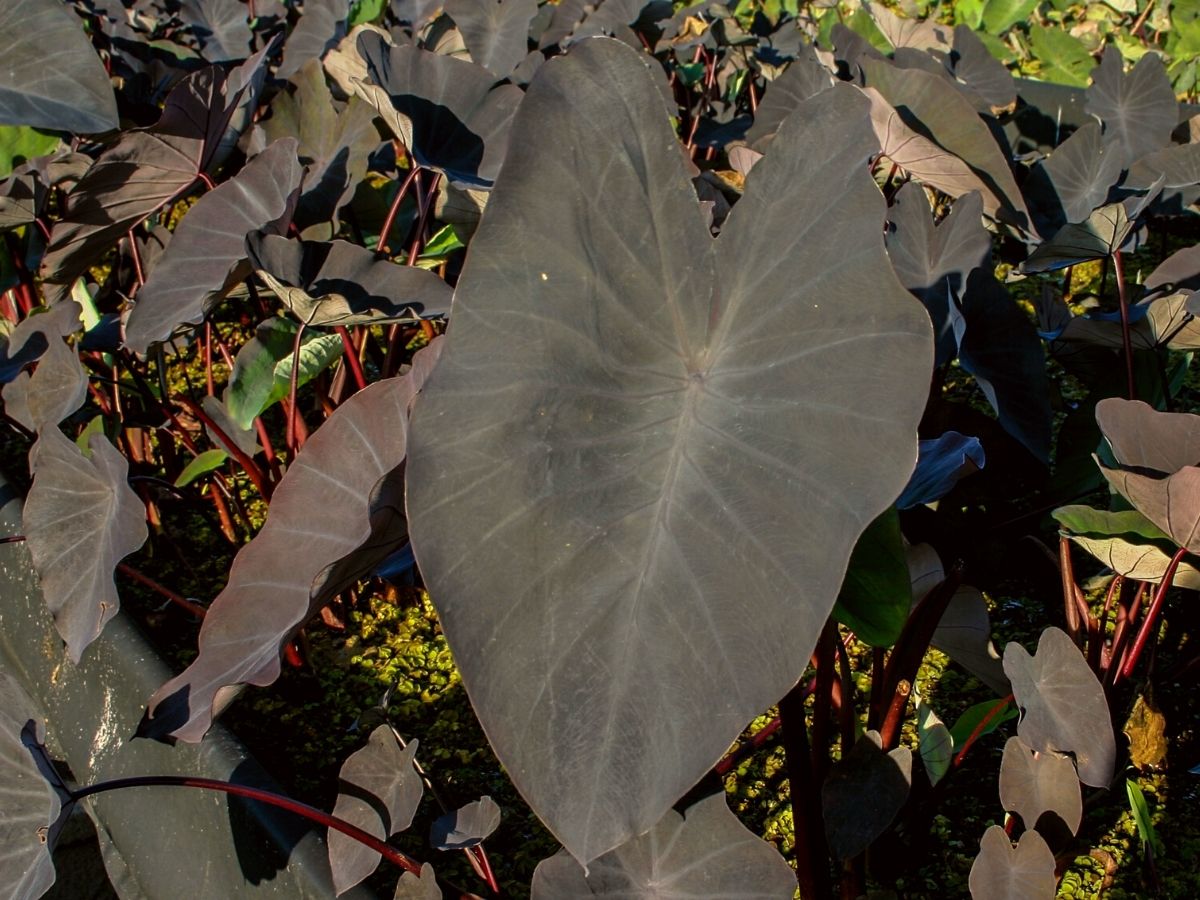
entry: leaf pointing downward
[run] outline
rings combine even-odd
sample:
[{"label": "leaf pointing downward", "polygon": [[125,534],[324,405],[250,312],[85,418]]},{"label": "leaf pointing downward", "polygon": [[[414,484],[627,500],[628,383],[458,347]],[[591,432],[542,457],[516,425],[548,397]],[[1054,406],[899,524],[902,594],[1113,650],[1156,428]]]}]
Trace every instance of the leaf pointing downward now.
[{"label": "leaf pointing downward", "polygon": [[883,201],[864,164],[873,147],[866,102],[854,87],[839,84],[810,98],[784,122],[715,242],[711,239],[658,90],[640,55],[618,42],[596,37],[541,67],[512,132],[538,136],[510,149],[454,295],[446,357],[416,412],[407,488],[414,549],[470,696],[497,753],[527,800],[574,856],[584,864],[647,829],[720,757],[747,722],[796,683],[835,599],[851,549],[864,527],[898,495],[916,460],[915,429],[932,359],[929,318],[896,280],[882,248]]},{"label": "leaf pointing downward", "polygon": [[439,341],[417,355],[410,373],[375,383],[351,397],[315,432],[275,490],[266,523],[260,533],[236,555],[227,586],[212,604],[199,634],[199,656],[185,671],[156,691],[138,733],[144,736],[198,741],[209,728],[220,689],[241,683],[268,685],[279,675],[281,649],[288,639],[326,601],[369,570],[407,537],[396,470],[404,462],[408,433],[408,409],[437,358]]}]

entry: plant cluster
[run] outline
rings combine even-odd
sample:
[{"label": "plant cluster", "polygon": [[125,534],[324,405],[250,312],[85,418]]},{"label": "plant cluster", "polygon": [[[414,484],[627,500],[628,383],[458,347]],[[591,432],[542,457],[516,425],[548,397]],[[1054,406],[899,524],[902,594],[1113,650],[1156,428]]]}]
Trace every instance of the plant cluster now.
[{"label": "plant cluster", "polygon": [[[508,778],[564,849],[536,866],[531,895],[792,897],[857,896],[906,872],[900,837],[928,831],[959,766],[981,738],[1012,722],[997,778],[1003,822],[982,832],[969,886],[976,899],[1052,897],[1083,817],[1083,787],[1107,791],[1126,761],[1140,769],[1164,762],[1149,688],[1171,589],[1200,590],[1200,418],[1176,409],[1200,335],[1200,247],[1168,248],[1162,235],[1191,227],[1200,193],[1200,118],[1175,95],[1193,89],[1197,16],[1156,3],[1113,5],[1076,36],[1050,27],[1067,6],[998,0],[909,9],[645,0],[357,0],[75,0],[19,0],[0,15],[7,82],[0,84],[0,223],[5,242],[0,369],[6,437],[27,452],[31,482],[12,553],[28,551],[69,660],[78,663],[120,607],[116,572],[166,597],[176,630],[197,634],[194,657],[147,701],[138,738],[198,742],[239,692],[305,663],[305,628],[338,626],[383,581],[426,588],[476,715]],[[0,680],[4,781],[14,799],[0,815],[2,881],[33,899],[53,883],[52,840],[68,809],[95,793],[142,785],[192,785],[274,802],[329,826],[334,890],[358,885],[385,857],[401,868],[396,897],[468,896],[418,852],[388,843],[412,824],[428,782],[399,708],[343,763],[334,815],[247,787],[178,775],[78,786],[54,768],[40,719],[16,681]],[[1022,537],[1032,537],[1059,588],[1036,648],[992,646],[987,599]],[[166,521],[202,512],[237,550],[220,593],[198,601],[123,561],[146,544],[187,559]],[[790,862],[728,808],[721,780],[776,742],[783,746],[791,813]],[[500,892],[484,843],[502,816],[487,796],[435,818],[429,845],[465,853],[482,894]],[[948,726],[914,688],[932,646],[995,693]],[[1149,862],[1158,842],[1144,795],[1126,782]],[[1091,603],[1074,570],[1086,557],[1106,581]],[[1185,640],[1171,678],[1194,677],[1200,657]],[[1067,83],[1021,87],[1006,63]],[[1117,743],[1112,720],[1134,710],[1133,744]],[[1073,273],[1100,263],[1097,290],[1079,292]]]}]

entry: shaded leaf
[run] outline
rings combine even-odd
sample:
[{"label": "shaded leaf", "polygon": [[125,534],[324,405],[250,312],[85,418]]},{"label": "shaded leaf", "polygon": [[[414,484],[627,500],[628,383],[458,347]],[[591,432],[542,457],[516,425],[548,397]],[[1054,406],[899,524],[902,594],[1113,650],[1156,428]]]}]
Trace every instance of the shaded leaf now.
[{"label": "shaded leaf", "polygon": [[931,642],[932,646],[946,654],[955,662],[961,665],[999,696],[1006,696],[1010,691],[1009,679],[990,638],[991,627],[986,604],[981,591],[969,586],[963,586],[956,591],[940,621]]},{"label": "shaded leaf", "polygon": [[747,829],[728,808],[722,792],[693,803],[684,816],[669,809],[653,829],[594,860],[585,871],[565,850],[541,862],[535,870],[532,887],[533,900],[556,900],[573,897],[628,898],[727,898],[731,900],[775,900],[793,895],[796,876],[774,848]]},{"label": "shaded leaf", "polygon": [[1172,290],[1179,288],[1194,290],[1200,287],[1200,244],[1176,251],[1159,265],[1145,280],[1146,290],[1155,290],[1159,289]]},{"label": "shaded leaf", "polygon": [[87,457],[55,425],[42,429],[30,457],[34,478],[23,510],[22,526],[46,604],[74,662],[78,663],[85,648],[99,635],[104,625],[118,612],[119,599],[112,575],[118,561],[141,547],[148,535],[142,501],[127,483],[128,462],[102,434],[93,435],[90,442],[91,456]]},{"label": "shaded leaf", "polygon": [[[1132,579],[1160,583],[1177,547],[1171,538],[1136,509],[1115,512],[1083,506],[1071,505],[1054,510],[1052,515],[1060,525],[1061,532],[1117,574]],[[1200,569],[1186,560],[1179,563],[1171,584],[1185,588],[1200,590]]]},{"label": "shaded leaf", "polygon": [[1011,680],[1015,702],[1023,710],[1017,732],[1027,746],[1039,752],[1074,755],[1079,780],[1094,787],[1106,787],[1112,777],[1116,755],[1113,731],[1103,690],[1077,647],[1062,630],[1052,627],[1043,631],[1036,653],[1032,657],[1016,642],[1008,643],[1004,653],[1004,671]]},{"label": "shaded leaf", "polygon": [[1123,169],[1127,168],[1137,160],[1170,145],[1172,132],[1179,121],[1179,106],[1161,60],[1156,53],[1145,53],[1128,74],[1124,74],[1124,61],[1116,45],[1105,49],[1100,65],[1092,72],[1092,83],[1086,92],[1085,111],[1101,120],[1104,124],[1106,142],[1112,143],[1121,159]]},{"label": "shaded leaf", "polygon": [[257,233],[247,236],[246,249],[259,276],[300,321],[313,326],[349,325],[407,320],[448,312],[452,289],[434,273],[415,267],[397,265],[362,247],[343,241],[321,242],[292,240],[268,234]]},{"label": "shaded leaf", "polygon": [[495,831],[501,821],[501,809],[490,796],[484,796],[480,800],[467,804],[459,809],[442,815],[432,823],[430,834],[430,844],[438,850],[464,850],[478,845]]},{"label": "shaded leaf", "polygon": [[1027,830],[1022,834],[1017,847],[1013,847],[1009,838],[1002,826],[994,825],[988,828],[981,841],[981,849],[972,866],[969,878],[972,900],[1052,900],[1056,895],[1057,882],[1054,857],[1044,839],[1035,830]]},{"label": "shaded leaf", "polygon": [[933,502],[948,493],[959,480],[982,469],[985,464],[985,455],[983,447],[978,438],[962,435],[951,430],[934,440],[920,440],[917,467],[896,503],[897,509],[904,509]]},{"label": "shaded leaf", "polygon": [[919,752],[931,785],[935,786],[948,772],[954,756],[955,744],[949,729],[918,693],[916,709],[917,728]]},{"label": "shaded leaf", "polygon": [[912,600],[909,574],[900,527],[899,515],[893,505],[869,524],[855,545],[833,613],[836,619],[855,632],[859,639],[874,647],[889,647],[895,643],[907,619]]},{"label": "shaded leaf", "polygon": [[[347,758],[339,772],[339,792],[333,814],[383,840],[409,828],[424,792],[422,780],[413,764],[418,743],[415,739],[402,748],[390,724],[381,724],[373,730],[366,745]],[[377,867],[381,857],[378,852],[331,828],[328,837],[328,850],[335,892],[340,895],[370,875]]]},{"label": "shaded leaf", "polygon": [[61,293],[120,237],[166,202],[186,191],[200,176],[218,166],[233,147],[253,108],[265,73],[263,62],[269,46],[227,76],[213,66],[194,73],[171,91],[158,123],[149,129],[128,131],[106,151],[68,194],[66,214],[55,225],[39,274]]},{"label": "shaded leaf", "polygon": [[371,83],[356,83],[356,90],[374,109],[410,151],[418,164],[444,172],[450,181],[460,186],[490,187],[505,155],[512,118],[524,95],[520,89],[512,85],[495,86],[496,77],[480,66],[406,45],[389,47],[381,35],[368,31],[359,37],[358,48],[366,63]]},{"label": "shaded leaf", "polygon": [[62,803],[58,793],[45,777],[29,744],[39,744],[45,740],[44,727],[32,702],[13,676],[0,671],[0,795],[3,799],[3,813],[0,817],[0,881],[6,896],[12,900],[35,900],[47,892],[55,882],[55,869],[51,855],[57,823],[61,821]]},{"label": "shaded leaf", "polygon": [[1110,255],[1121,247],[1130,233],[1138,216],[1160,191],[1162,183],[1157,183],[1145,197],[1105,205],[1092,212],[1084,222],[1066,224],[1049,240],[1037,247],[1018,268],[1023,273],[1028,274],[1052,271]]},{"label": "shaded leaf", "polygon": [[1025,186],[1026,196],[1030,198],[1032,209],[1042,233],[1050,234],[1070,223],[1085,222],[1095,209],[1103,205],[1111,188],[1119,180],[1123,166],[1122,154],[1104,143],[1099,123],[1090,121],[1078,128],[1043,161],[1035,165]]},{"label": "shaded leaf", "polygon": [[[271,398],[277,389],[280,363],[292,355],[298,326],[289,319],[276,316],[259,323],[254,336],[239,349],[223,400],[228,415],[240,429],[251,429],[255,418],[267,409]],[[318,332],[308,332],[301,340],[307,343],[319,338]],[[302,368],[298,373],[297,387],[302,385],[305,372]],[[290,390],[290,364],[287,376],[288,387]]]},{"label": "shaded leaf", "polygon": [[1005,809],[1019,814],[1026,828],[1045,831],[1045,824],[1038,826],[1045,812],[1054,813],[1073,835],[1078,831],[1082,815],[1082,797],[1074,766],[1069,758],[1052,752],[1035,753],[1022,742],[1021,738],[1013,736],[1005,744],[999,777],[1000,800]]},{"label": "shaded leaf", "polygon": [[243,60],[250,55],[251,32],[248,6],[239,0],[183,0],[178,15],[200,44],[201,54],[208,62],[216,63]]},{"label": "shaded leaf", "polygon": [[[833,603],[846,560],[862,529],[897,496],[915,461],[915,424],[930,372],[928,317],[894,279],[881,244],[882,202],[863,165],[871,142],[865,103],[850,85],[818,93],[787,118],[715,242],[710,237],[671,125],[641,56],[618,42],[596,38],[543,65],[518,113],[517,132],[537,126],[539,140],[512,146],[458,284],[446,358],[416,413],[408,486],[414,549],[470,695],[498,755],[525,798],[578,860],[587,863],[655,824],[675,800],[717,761],[747,722],[796,683]],[[536,684],[521,675],[530,665],[546,674]],[[671,730],[641,727],[668,716]],[[620,784],[622,790],[597,792],[596,784]]]},{"label": "shaded leaf", "polygon": [[[268,685],[279,675],[281,649],[295,631],[331,597],[371,569],[407,538],[396,469],[404,461],[408,434],[408,408],[435,361],[440,341],[418,354],[410,373],[370,385],[344,402],[310,438],[275,490],[265,525],[256,537],[237,553],[227,586],[209,608],[199,636],[199,655],[188,669],[156,691],[138,732],[144,736],[199,741],[211,723],[214,703],[222,687],[243,683]],[[321,510],[320,528],[312,528],[312,512]]]},{"label": "shaded leaf", "polygon": [[0,9],[0,59],[4,59],[4,73],[0,81],[0,124],[25,125],[58,131],[88,133],[108,131],[119,127],[117,106],[108,75],[85,33],[83,24],[73,12],[58,0],[7,0]]},{"label": "shaded leaf", "polygon": [[71,302],[63,302],[49,308],[38,307],[22,320],[5,339],[0,334],[0,383],[10,382],[21,371],[41,357],[49,347],[51,341],[71,334],[81,329],[79,306]]},{"label": "shaded leaf", "polygon": [[0,178],[8,178],[19,165],[53,152],[60,142],[59,135],[42,131],[26,126],[0,125]]},{"label": "shaded leaf", "polygon": [[831,72],[820,62],[814,46],[806,44],[800,46],[797,57],[790,62],[782,74],[769,83],[755,113],[753,123],[746,134],[746,141],[763,150],[766,139],[774,135],[782,121],[805,100],[832,86],[835,80]]},{"label": "shaded leaf", "polygon": [[525,58],[528,52],[529,27],[538,7],[537,0],[447,0],[445,10],[458,27],[473,62],[489,71],[498,78],[508,77]]},{"label": "shaded leaf", "polygon": [[350,4],[349,0],[305,0],[300,18],[285,42],[283,59],[277,74],[280,78],[289,78],[310,60],[318,59],[335,46],[347,33]]},{"label": "shaded leaf", "polygon": [[144,355],[152,343],[168,339],[177,325],[197,323],[232,287],[250,275],[250,267],[246,260],[246,234],[261,228],[277,233],[288,227],[302,175],[296,152],[296,140],[285,137],[251,160],[237,176],[200,197],[178,224],[174,236],[148,280],[138,292],[137,302],[126,323],[125,342],[131,350]]},{"label": "shaded leaf", "polygon": [[843,759],[833,765],[821,789],[821,797],[826,835],[831,853],[838,859],[851,859],[862,852],[887,829],[907,799],[911,784],[912,753],[907,747],[898,747],[885,754],[878,731],[868,731],[862,735]]}]

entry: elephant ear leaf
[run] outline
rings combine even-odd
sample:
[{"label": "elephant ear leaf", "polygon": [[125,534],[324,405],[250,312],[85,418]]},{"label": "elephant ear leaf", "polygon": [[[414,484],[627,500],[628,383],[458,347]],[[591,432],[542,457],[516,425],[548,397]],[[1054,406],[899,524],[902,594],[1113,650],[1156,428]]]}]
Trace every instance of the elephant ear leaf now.
[{"label": "elephant ear leaf", "polygon": [[1179,121],[1179,106],[1162,61],[1153,53],[1144,55],[1129,73],[1125,74],[1122,56],[1117,46],[1110,46],[1104,53],[1100,64],[1092,73],[1092,84],[1086,91],[1085,112],[1100,119],[1104,124],[1106,142],[1114,146],[1124,169],[1143,157],[1171,144],[1171,134]]},{"label": "elephant ear leaf", "polygon": [[[916,426],[933,356],[928,316],[896,280],[882,245],[884,204],[864,165],[873,145],[866,100],[850,85],[835,85],[802,103],[780,128],[715,242],[711,237],[655,82],[639,54],[611,38],[586,39],[540,69],[517,116],[514,133],[539,136],[512,146],[458,282],[444,360],[415,413],[407,483],[413,548],[473,702],[495,749],[526,800],[583,865],[653,827],[677,799],[717,761],[747,722],[796,683],[834,603],[852,549],[863,529],[899,495],[916,461]],[[535,684],[523,675],[531,665],[547,674]],[[671,730],[642,726],[670,718]]]},{"label": "elephant ear leaf", "polygon": [[973,900],[1050,900],[1055,897],[1057,884],[1054,856],[1043,838],[1033,829],[1026,830],[1021,836],[1018,846],[1014,848],[1003,827],[993,824],[985,833],[981,842],[981,848],[969,874],[969,887]]},{"label": "elephant ear leaf", "polygon": [[723,792],[698,801],[682,815],[670,809],[653,829],[595,860],[586,870],[564,850],[538,864],[532,885],[532,900],[550,900],[567,897],[596,897],[611,900],[633,897],[669,897],[683,900],[721,897],[730,900],[768,900],[792,896],[796,886],[792,870],[774,848],[747,829],[727,807]]},{"label": "elephant ear leaf", "polygon": [[440,817],[433,823],[431,830],[431,844],[440,850],[451,850],[468,849],[478,845],[490,835],[499,825],[501,817],[501,809],[490,796],[486,796]]},{"label": "elephant ear leaf", "polygon": [[1016,704],[1023,711],[1017,731],[1024,744],[1034,751],[1073,755],[1080,781],[1091,786],[1104,787],[1111,781],[1116,759],[1115,739],[1107,704],[1102,687],[1079,650],[1064,631],[1051,627],[1043,632],[1033,657],[1017,642],[1008,643],[1004,653],[1004,670],[1010,679]]},{"label": "elephant ear leaf", "polygon": [[[406,457],[409,407],[437,358],[440,339],[414,357],[414,368],[404,375],[374,383],[351,397],[315,432],[277,486],[263,530],[236,556],[227,585],[210,607],[199,635],[199,654],[189,667],[154,693],[139,729],[141,736],[199,741],[208,729],[225,688],[244,683],[267,685],[279,676],[281,650],[297,629],[333,596],[368,572],[407,539],[399,470]],[[313,525],[315,510],[320,510],[320,528]]]},{"label": "elephant ear leaf", "polygon": [[87,37],[81,20],[60,0],[9,0],[0,7],[0,59],[4,59],[4,74],[0,89],[0,124],[30,126],[67,132],[93,133],[113,130],[119,125],[116,101],[107,72]]}]

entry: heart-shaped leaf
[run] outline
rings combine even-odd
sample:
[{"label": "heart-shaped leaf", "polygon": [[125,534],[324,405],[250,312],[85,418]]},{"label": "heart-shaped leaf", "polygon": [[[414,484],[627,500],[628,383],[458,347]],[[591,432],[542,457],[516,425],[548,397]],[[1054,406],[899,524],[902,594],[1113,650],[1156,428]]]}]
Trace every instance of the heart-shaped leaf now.
[{"label": "heart-shaped leaf", "polygon": [[[312,435],[275,490],[267,519],[260,533],[236,555],[227,585],[210,607],[200,632],[198,657],[185,671],[156,691],[138,732],[144,736],[199,741],[211,724],[218,695],[223,687],[244,683],[267,685],[279,676],[282,646],[326,601],[373,567],[406,539],[406,527],[401,506],[401,483],[396,471],[406,457],[409,407],[435,362],[440,340],[414,357],[414,368],[404,375],[372,384],[352,396]],[[321,527],[313,528],[313,510],[321,510]]]},{"label": "heart-shaped leaf", "polygon": [[350,0],[305,0],[301,16],[285,42],[283,60],[277,73],[280,78],[289,78],[310,60],[318,59],[331,49],[346,35],[350,10]]},{"label": "heart-shaped leaf", "polygon": [[23,377],[5,386],[3,393],[7,413],[29,430],[37,432],[55,426],[82,406],[87,394],[87,377],[76,354],[61,340],[51,334],[47,347],[32,378]]},{"label": "heart-shaped leaf", "polygon": [[26,125],[53,130],[87,133],[108,131],[118,127],[117,106],[107,72],[87,37],[82,21],[59,0],[7,0],[0,9],[0,59],[4,59],[4,76],[0,84],[0,124]]},{"label": "heart-shaped leaf", "polygon": [[212,63],[228,62],[247,58],[250,54],[249,48],[252,38],[249,19],[251,11],[239,0],[183,0],[178,13],[179,17],[199,42],[204,59]]},{"label": "heart-shaped leaf", "polygon": [[46,778],[34,752],[44,739],[44,727],[30,699],[11,675],[0,671],[0,782],[3,786],[3,806],[0,813],[0,880],[6,897],[12,900],[35,900],[45,894],[55,882],[55,869],[52,856],[56,826],[61,824],[63,807],[59,793]]},{"label": "heart-shaped leaf", "polygon": [[484,796],[479,800],[468,804],[457,810],[447,813],[435,820],[431,827],[430,840],[431,845],[440,850],[464,850],[478,845],[496,830],[501,821],[501,809],[490,796]]},{"label": "heart-shaped leaf", "polygon": [[1036,828],[1044,813],[1049,812],[1057,816],[1073,836],[1077,832],[1082,816],[1082,798],[1074,766],[1069,758],[1051,752],[1035,753],[1018,737],[1008,738],[1004,749],[999,778],[1000,799],[1005,809],[1019,814],[1027,830]]},{"label": "heart-shaped leaf", "polygon": [[445,10],[458,27],[473,62],[489,71],[498,78],[506,78],[524,60],[528,52],[529,26],[538,9],[537,0],[447,0]]},{"label": "heart-shaped leaf", "polygon": [[496,77],[480,66],[408,45],[389,46],[383,37],[371,31],[360,35],[358,49],[365,60],[370,82],[355,85],[360,96],[372,105],[394,134],[407,146],[418,164],[444,172],[452,183],[462,186],[490,187],[505,155],[512,118],[524,94],[515,85],[496,85]]},{"label": "heart-shaped leaf", "polygon": [[1015,849],[1002,826],[994,825],[988,828],[981,841],[980,852],[972,866],[969,877],[969,886],[973,900],[1051,900],[1055,897],[1057,884],[1054,856],[1043,838],[1033,829],[1024,831]]},{"label": "heart-shaped leaf", "polygon": [[821,797],[826,835],[830,850],[837,859],[850,859],[861,853],[886,830],[908,798],[911,784],[912,753],[907,747],[899,747],[884,753],[880,733],[868,730],[854,745],[841,761],[834,764],[821,789]]},{"label": "heart-shaped leaf", "polygon": [[533,900],[556,900],[567,897],[597,897],[612,900],[634,897],[650,900],[702,900],[719,896],[728,900],[776,900],[794,895],[796,879],[791,869],[774,848],[747,829],[728,808],[722,792],[694,803],[683,816],[670,809],[653,829],[593,861],[586,870],[565,851],[541,862],[535,870],[532,887]]},{"label": "heart-shaped leaf", "polygon": [[999,696],[1008,695],[1010,685],[1000,658],[990,639],[991,627],[986,603],[981,592],[976,588],[964,585],[955,592],[933,635],[931,646],[945,653],[955,662],[961,665]]},{"label": "heart-shaped leaf", "polygon": [[392,900],[442,900],[443,895],[438,885],[432,864],[424,863],[421,868],[420,877],[408,871],[402,873],[396,887]]},{"label": "heart-shaped leaf", "polygon": [[1045,160],[1033,167],[1025,188],[1042,234],[1051,234],[1069,223],[1084,222],[1107,198],[1110,189],[1121,177],[1123,159],[1119,149],[1104,143],[1100,124],[1091,120],[1075,131]]},{"label": "heart-shaped leaf", "polygon": [[1064,631],[1051,627],[1043,632],[1034,657],[1016,642],[1008,643],[1004,653],[1004,670],[1011,681],[1015,701],[1022,711],[1017,731],[1026,746],[1039,752],[1073,754],[1080,782],[1096,787],[1106,787],[1112,778],[1116,755],[1115,741],[1107,704],[1102,687],[1079,650]]},{"label": "heart-shaped leaf", "polygon": [[1106,142],[1111,142],[1121,159],[1123,169],[1127,168],[1142,157],[1168,146],[1171,141],[1171,134],[1179,121],[1179,106],[1162,62],[1157,53],[1144,54],[1129,73],[1125,75],[1122,55],[1116,45],[1105,49],[1100,65],[1092,72],[1092,83],[1086,92],[1085,111],[1104,122]]},{"label": "heart-shaped leaf", "polygon": [[[333,814],[384,840],[409,828],[424,792],[422,779],[413,765],[418,744],[415,739],[402,748],[390,724],[382,724],[373,730],[366,745],[347,758],[339,773],[339,793]],[[378,852],[334,830],[329,831],[328,850],[335,891],[339,896],[375,871],[381,858]]]},{"label": "heart-shaped leaf", "polygon": [[292,240],[269,234],[255,233],[246,238],[246,250],[259,276],[299,320],[310,326],[350,325],[412,320],[420,315],[439,315],[448,311],[452,290],[437,274],[415,267],[397,265],[362,247],[343,241],[321,242]]},{"label": "heart-shaped leaf", "polygon": [[746,135],[746,140],[760,150],[764,149],[768,138],[774,135],[782,121],[803,101],[834,84],[834,77],[818,58],[815,47],[806,43],[799,48],[797,57],[791,61],[781,75],[770,82],[755,112],[754,121]]},{"label": "heart-shaped leaf", "polygon": [[[541,68],[518,115],[519,134],[536,128],[540,140],[513,145],[457,287],[446,356],[416,413],[407,479],[414,549],[469,692],[494,748],[523,795],[575,857],[586,863],[649,828],[721,756],[746,723],[796,683],[831,608],[850,552],[862,529],[896,497],[911,471],[931,352],[928,317],[896,281],[882,247],[882,201],[863,164],[872,144],[865,100],[848,84],[818,93],[786,120],[715,241],[711,238],[655,83],[640,55],[615,41],[594,38]],[[672,729],[642,727],[669,717]]]},{"label": "heart-shaped leaf", "polygon": [[285,137],[257,156],[236,176],[200,198],[178,224],[172,240],[154,270],[137,295],[137,302],[126,324],[125,345],[143,355],[152,343],[168,339],[177,325],[197,322],[234,286],[250,274],[245,247],[247,234],[257,229],[284,230],[290,220],[302,176],[297,156],[295,139]]}]

